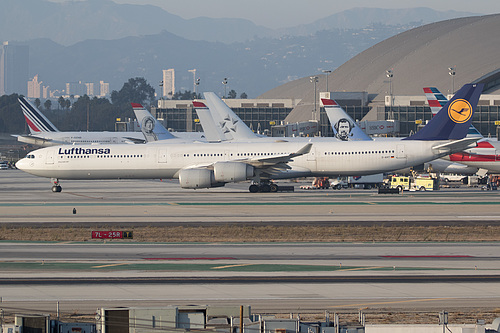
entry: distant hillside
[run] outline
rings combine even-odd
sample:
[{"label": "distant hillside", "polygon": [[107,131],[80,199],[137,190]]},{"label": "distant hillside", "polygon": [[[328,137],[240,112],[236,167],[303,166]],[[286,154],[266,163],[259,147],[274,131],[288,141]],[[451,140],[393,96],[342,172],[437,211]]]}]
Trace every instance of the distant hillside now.
[{"label": "distant hillside", "polygon": [[427,23],[464,16],[470,16],[475,14],[451,11],[440,12],[427,8],[399,9],[357,8],[344,11],[316,21],[310,24],[278,30],[274,30],[259,26],[247,20],[227,18],[217,19],[202,17],[187,20],[155,6],[145,5],[117,4],[110,0],[98,0],[70,1],[59,3],[42,0],[0,0],[0,41],[13,40],[22,41],[39,38],[48,38],[60,44],[69,45],[89,39],[98,39],[111,40],[125,37],[155,34],[166,31],[191,40],[219,41],[224,43],[241,42],[261,37],[278,37],[284,35],[302,35],[313,34],[320,30],[343,29],[360,29],[375,23],[382,23],[388,25],[403,25],[413,22]]},{"label": "distant hillside", "polygon": [[89,39],[102,39],[107,40],[158,33],[165,30],[188,39],[226,42],[243,41],[258,36],[270,35],[272,30],[257,26],[248,20],[238,19],[222,19],[198,18],[187,20],[172,14],[156,6],[144,5],[117,4],[110,0],[92,0],[57,3],[44,0],[0,0],[0,41],[11,40],[23,41],[38,38],[49,38],[58,43],[66,45]]},{"label": "distant hillside", "polygon": [[251,99],[279,85],[304,76],[322,73],[322,69],[335,69],[356,54],[385,39],[411,27],[407,26],[386,26],[378,24],[368,29],[357,29],[322,31],[312,36],[285,37],[280,39],[262,38],[247,42],[227,44],[223,43],[188,40],[165,31],[159,34],[125,38],[107,41],[103,40],[88,40],[69,46],[63,46],[46,39],[38,39],[30,41],[30,76],[38,74],[44,85],[51,85],[51,90],[64,88],[64,82],[97,82],[102,79],[110,83],[112,90],[118,90],[131,77],[145,77],[158,92],[162,69],[174,68],[176,72],[176,90],[193,90],[193,75],[187,71],[196,68],[201,81],[199,91],[214,91],[221,94],[224,90],[222,83],[224,76],[229,79],[228,89],[234,89],[239,93],[246,92]]},{"label": "distant hillside", "polygon": [[312,23],[280,30],[280,33],[284,33],[292,35],[298,35],[311,34],[321,30],[342,29],[360,29],[372,24],[381,23],[387,25],[403,25],[411,23],[417,23],[421,25],[439,21],[462,17],[480,15],[474,13],[453,11],[453,10],[443,12],[421,7],[419,8],[395,9],[369,8],[355,8],[343,11],[318,20]]}]

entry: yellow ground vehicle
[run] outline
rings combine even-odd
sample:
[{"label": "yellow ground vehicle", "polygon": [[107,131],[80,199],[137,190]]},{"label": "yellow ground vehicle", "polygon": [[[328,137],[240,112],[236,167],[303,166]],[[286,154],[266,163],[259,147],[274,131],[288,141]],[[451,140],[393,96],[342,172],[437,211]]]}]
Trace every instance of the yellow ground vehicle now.
[{"label": "yellow ground vehicle", "polygon": [[437,177],[430,176],[429,174],[425,176],[410,177],[404,176],[395,176],[391,177],[391,188],[397,188],[401,191],[428,191],[439,190],[439,182]]}]

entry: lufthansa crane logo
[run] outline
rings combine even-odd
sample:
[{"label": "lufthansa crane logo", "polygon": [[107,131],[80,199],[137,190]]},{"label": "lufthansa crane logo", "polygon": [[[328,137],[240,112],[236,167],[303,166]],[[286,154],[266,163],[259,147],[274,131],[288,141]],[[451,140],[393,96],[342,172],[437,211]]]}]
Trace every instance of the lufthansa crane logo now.
[{"label": "lufthansa crane logo", "polygon": [[462,99],[457,99],[450,104],[448,108],[448,114],[451,120],[459,124],[467,122],[472,116],[472,107],[470,103],[466,100]]}]

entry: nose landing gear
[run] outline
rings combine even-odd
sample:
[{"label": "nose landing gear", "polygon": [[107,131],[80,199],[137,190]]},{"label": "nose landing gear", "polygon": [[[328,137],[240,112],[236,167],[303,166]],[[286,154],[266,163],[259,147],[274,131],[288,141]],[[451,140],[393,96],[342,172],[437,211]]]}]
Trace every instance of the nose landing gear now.
[{"label": "nose landing gear", "polygon": [[59,181],[57,178],[52,178],[51,181],[53,185],[52,188],[52,192],[57,193],[62,191],[62,187],[60,186]]}]

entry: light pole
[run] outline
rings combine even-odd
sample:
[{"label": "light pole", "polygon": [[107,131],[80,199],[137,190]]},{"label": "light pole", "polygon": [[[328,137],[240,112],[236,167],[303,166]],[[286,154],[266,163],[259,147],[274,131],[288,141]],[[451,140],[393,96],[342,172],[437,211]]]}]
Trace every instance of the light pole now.
[{"label": "light pole", "polygon": [[195,90],[194,92],[195,98],[196,100],[197,96],[197,87],[199,86],[200,82],[200,78],[197,78],[195,81],[195,88],[194,86]]},{"label": "light pole", "polygon": [[329,70],[323,70],[323,73],[327,74],[326,75],[326,92],[329,92],[328,87],[328,82],[329,74],[333,71]]},{"label": "light pole", "polygon": [[226,98],[226,88],[228,83],[228,79],[227,78],[223,78],[225,79],[222,81],[222,83],[224,86],[224,97],[222,98]]},{"label": "light pole", "polygon": [[451,75],[452,83],[452,89],[451,94],[454,95],[454,77],[456,74],[456,67],[450,67],[448,68],[449,72],[450,77]]},{"label": "light pole", "polygon": [[317,88],[318,77],[316,76],[311,76],[310,78],[310,82],[313,83],[314,83],[314,105],[313,120],[317,120],[317,116],[316,111],[317,113],[317,101],[316,94],[317,96],[317,91],[316,86]]},{"label": "light pole", "polygon": [[390,110],[389,117],[392,121],[393,117],[393,112],[392,108],[393,104],[393,98],[392,85],[393,71],[391,70],[386,70],[386,75],[389,79],[390,91],[389,89],[390,99]]}]

